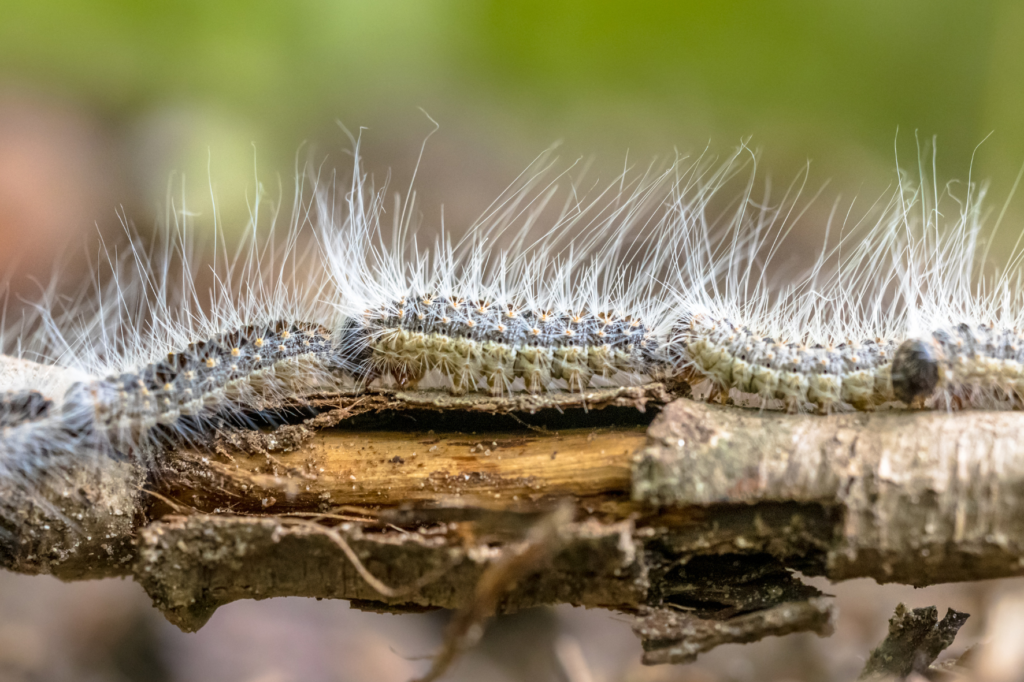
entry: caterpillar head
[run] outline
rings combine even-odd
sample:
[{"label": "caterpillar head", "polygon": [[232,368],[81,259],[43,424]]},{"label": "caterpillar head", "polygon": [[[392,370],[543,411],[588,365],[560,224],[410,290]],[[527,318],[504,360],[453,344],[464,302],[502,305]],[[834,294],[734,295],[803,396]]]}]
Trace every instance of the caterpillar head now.
[{"label": "caterpillar head", "polygon": [[12,427],[24,422],[43,418],[48,416],[53,406],[52,401],[46,398],[39,391],[23,390],[11,392],[0,392],[0,428]]},{"label": "caterpillar head", "polygon": [[908,339],[897,348],[892,361],[891,373],[894,396],[909,406],[917,399],[930,397],[940,380],[940,364],[936,347],[930,342],[919,339]]}]

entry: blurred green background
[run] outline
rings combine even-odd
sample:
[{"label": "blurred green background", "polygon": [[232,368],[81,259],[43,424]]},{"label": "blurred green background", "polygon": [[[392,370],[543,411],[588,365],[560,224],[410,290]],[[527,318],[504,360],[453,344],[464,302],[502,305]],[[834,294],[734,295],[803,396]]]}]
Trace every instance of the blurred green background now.
[{"label": "blurred green background", "polygon": [[143,230],[161,213],[172,172],[184,173],[197,212],[207,216],[211,180],[226,225],[242,224],[255,183],[253,166],[268,187],[289,186],[297,160],[326,158],[328,167],[346,165],[347,139],[334,122],[369,129],[364,137],[368,168],[379,175],[394,167],[396,182],[408,178],[423,138],[433,128],[420,106],[442,125],[428,147],[418,182],[430,220],[443,202],[449,225],[468,222],[540,151],[561,139],[563,158],[591,157],[611,175],[626,159],[644,160],[680,151],[727,150],[746,138],[763,152],[761,169],[785,183],[810,159],[813,185],[831,179],[831,192],[875,197],[892,182],[897,159],[913,168],[917,141],[938,137],[940,179],[967,177],[977,145],[991,133],[974,160],[973,177],[992,178],[997,199],[1004,198],[1024,158],[1024,126],[1020,121],[1024,64],[1024,4],[1007,0],[684,2],[397,1],[353,2],[198,0],[5,2],[0,18],[0,234],[10,246],[44,244],[74,229],[117,228],[117,207]]}]

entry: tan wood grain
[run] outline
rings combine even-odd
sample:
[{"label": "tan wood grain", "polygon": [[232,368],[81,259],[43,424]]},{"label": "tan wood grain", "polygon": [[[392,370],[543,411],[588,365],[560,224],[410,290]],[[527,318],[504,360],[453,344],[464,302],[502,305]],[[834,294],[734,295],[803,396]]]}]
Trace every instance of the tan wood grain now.
[{"label": "tan wood grain", "polygon": [[342,505],[391,506],[428,501],[506,508],[522,503],[566,496],[586,497],[610,493],[628,495],[632,455],[647,441],[644,427],[572,429],[549,433],[535,431],[458,433],[322,430],[290,452],[226,450],[219,456],[185,453],[196,466],[184,468],[181,476],[165,478],[159,485],[160,494],[205,512],[220,509],[269,512],[330,510]]}]

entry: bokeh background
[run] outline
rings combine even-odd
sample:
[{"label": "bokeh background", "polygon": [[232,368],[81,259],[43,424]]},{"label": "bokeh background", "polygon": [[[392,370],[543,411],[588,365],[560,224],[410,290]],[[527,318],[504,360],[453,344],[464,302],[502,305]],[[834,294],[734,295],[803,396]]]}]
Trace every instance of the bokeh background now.
[{"label": "bokeh background", "polygon": [[[444,209],[449,228],[468,224],[535,155],[559,140],[564,159],[593,158],[596,175],[614,175],[625,161],[709,148],[725,151],[747,138],[761,152],[761,171],[786,183],[811,160],[811,186],[829,182],[828,193],[875,197],[893,184],[897,160],[912,167],[919,147],[938,139],[938,178],[990,178],[997,206],[1007,195],[1024,157],[1024,4],[1013,0],[857,0],[666,2],[435,0],[354,2],[290,0],[0,1],[0,273],[12,273],[13,293],[33,278],[48,278],[57,254],[99,235],[114,239],[124,220],[147,232],[162,216],[169,187],[184,186],[200,230],[212,226],[211,186],[225,229],[244,224],[257,177],[270,188],[290,186],[296,165],[313,156],[331,167],[348,165],[348,139],[336,122],[363,133],[367,167],[381,177],[392,168],[396,187],[407,181],[434,118],[441,127],[428,143],[417,181],[428,223]],[[420,657],[438,646],[443,614],[398,618],[350,612],[346,604],[285,600],[229,605],[201,633],[184,636],[162,621],[135,585],[125,582],[64,585],[50,579],[0,574],[0,680],[398,680],[424,668]],[[954,607],[975,614],[957,641],[960,651],[984,635],[994,603],[1021,587],[1013,581],[919,591],[857,583],[833,587],[844,615],[832,641],[799,636],[715,652],[691,667],[647,670],[638,667],[639,647],[625,623],[608,614],[560,608],[504,619],[456,669],[451,679],[526,680],[686,680],[851,679],[898,601]],[[1010,205],[1009,231],[1015,238],[1024,209]]]}]

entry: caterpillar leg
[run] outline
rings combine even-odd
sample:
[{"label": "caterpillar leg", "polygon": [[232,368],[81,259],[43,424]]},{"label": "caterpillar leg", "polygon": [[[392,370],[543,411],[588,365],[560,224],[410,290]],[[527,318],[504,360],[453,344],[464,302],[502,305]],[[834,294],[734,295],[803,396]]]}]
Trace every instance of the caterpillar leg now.
[{"label": "caterpillar leg", "polygon": [[582,393],[589,386],[593,372],[588,363],[587,351],[584,347],[563,347],[555,350],[553,354],[552,373],[553,378],[561,378],[566,381],[570,392]]},{"label": "caterpillar leg", "polygon": [[514,366],[515,375],[524,379],[527,392],[534,394],[545,392],[552,381],[553,352],[549,349],[537,346],[524,346],[517,351]]},{"label": "caterpillar leg", "polygon": [[449,393],[454,396],[461,396],[466,394],[473,388],[475,388],[475,383],[469,373],[459,372],[450,376],[451,382],[449,389]]},{"label": "caterpillar leg", "polygon": [[710,381],[708,391],[705,397],[705,402],[712,404],[720,400],[721,388],[716,382]]},{"label": "caterpillar leg", "polygon": [[705,403],[714,404],[727,405],[730,397],[730,389],[720,384],[717,379],[708,379],[709,383],[708,393],[705,398]]},{"label": "caterpillar leg", "polygon": [[401,390],[410,391],[416,391],[419,383],[425,374],[417,368],[401,367],[401,368],[392,368],[391,373],[392,378]]},{"label": "caterpillar leg", "polygon": [[512,377],[509,376],[502,372],[496,372],[487,376],[487,382],[489,389],[490,395],[494,397],[501,397],[511,392],[511,387]]}]

